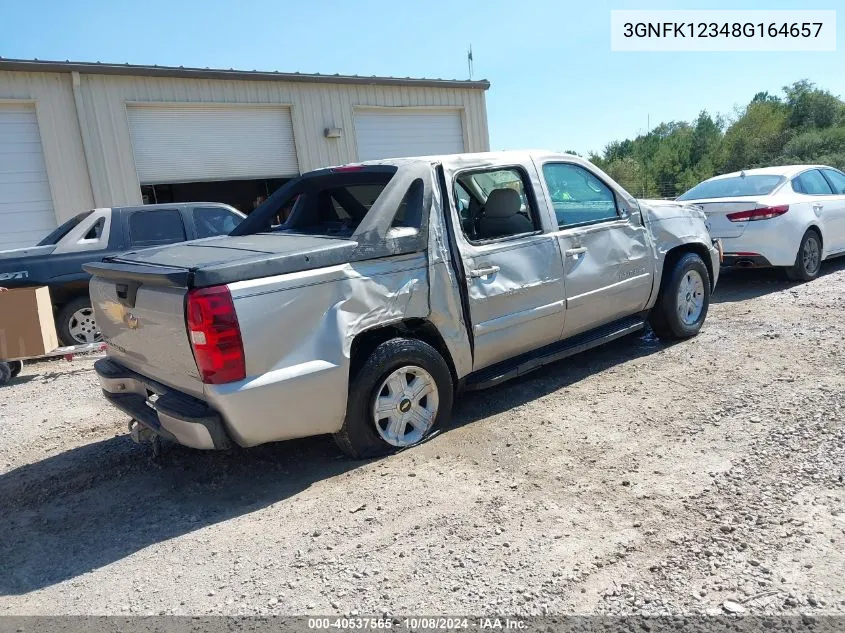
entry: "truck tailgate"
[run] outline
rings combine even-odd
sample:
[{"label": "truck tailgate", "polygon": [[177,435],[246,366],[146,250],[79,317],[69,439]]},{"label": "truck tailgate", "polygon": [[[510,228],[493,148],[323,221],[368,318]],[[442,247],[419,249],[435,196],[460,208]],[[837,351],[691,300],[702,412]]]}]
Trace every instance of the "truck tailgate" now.
[{"label": "truck tailgate", "polygon": [[143,273],[126,274],[126,280],[115,276],[105,277],[95,276],[90,283],[90,294],[98,325],[108,346],[108,355],[130,369],[164,384],[199,397],[203,396],[203,388],[187,333],[185,317],[185,298],[188,288],[165,284],[156,279],[144,284]]}]

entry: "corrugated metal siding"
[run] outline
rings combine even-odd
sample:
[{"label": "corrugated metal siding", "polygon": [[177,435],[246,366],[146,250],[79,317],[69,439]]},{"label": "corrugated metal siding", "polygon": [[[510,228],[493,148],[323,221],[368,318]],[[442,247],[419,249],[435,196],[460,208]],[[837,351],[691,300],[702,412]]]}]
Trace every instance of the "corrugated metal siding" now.
[{"label": "corrugated metal siding", "polygon": [[127,111],[134,158],[139,179],[142,184],[197,181],[289,177],[299,173],[289,108],[284,106],[199,104],[181,105],[146,105],[128,104]]},{"label": "corrugated metal siding", "polygon": [[74,104],[70,74],[9,72],[1,71],[0,76],[0,100],[14,100],[35,101],[44,159],[46,165],[53,205],[59,223],[81,211],[92,208],[94,203],[88,176],[79,127]]},{"label": "corrugated metal siding", "polygon": [[[462,110],[466,152],[489,150],[484,91],[468,88],[397,86],[346,84],[315,84],[288,82],[93,75],[80,74],[82,131],[78,124],[70,74],[4,72],[0,73],[0,99],[35,99],[54,205],[60,220],[89,207],[141,203],[139,184],[134,161],[126,109],[127,102],[223,103],[242,104],[290,104],[299,167],[303,171],[357,160],[353,113],[356,106],[454,107]],[[342,138],[326,139],[323,132],[328,127],[343,128]],[[82,134],[89,154],[83,151]]]},{"label": "corrugated metal siding", "polygon": [[34,103],[22,105],[0,102],[0,250],[30,246],[38,242],[56,227],[57,220],[53,207]]},{"label": "corrugated metal siding", "polygon": [[[353,110],[357,106],[451,106],[464,110],[465,151],[485,151],[489,149],[483,91],[470,89],[430,88],[245,81],[82,75],[82,93],[87,127],[92,137],[92,183],[98,204],[136,204],[141,202],[126,114],[126,102],[225,103],[290,104],[299,167],[303,171],[357,160]],[[325,139],[324,128],[339,127],[344,130],[340,139]]]},{"label": "corrugated metal siding", "polygon": [[433,109],[383,107],[381,108],[355,108],[355,128],[358,160],[373,160],[411,155],[434,155],[460,153],[464,151],[465,137],[461,110],[443,108]]}]

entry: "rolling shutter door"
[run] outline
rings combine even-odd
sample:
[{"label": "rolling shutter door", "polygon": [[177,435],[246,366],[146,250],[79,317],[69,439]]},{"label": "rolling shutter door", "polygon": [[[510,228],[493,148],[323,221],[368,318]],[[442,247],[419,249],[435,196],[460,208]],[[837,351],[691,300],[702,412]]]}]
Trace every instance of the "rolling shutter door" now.
[{"label": "rolling shutter door", "polygon": [[286,177],[299,175],[290,111],[288,107],[173,105],[127,105],[127,113],[137,173],[141,184],[154,184]]},{"label": "rolling shutter door", "polygon": [[463,134],[460,111],[456,110],[430,111],[386,110],[368,110],[363,109],[355,111],[355,128],[357,143],[358,159],[362,161],[397,157],[460,153],[464,151]]},{"label": "rolling shutter door", "polygon": [[31,246],[38,242],[57,226],[34,105],[0,105],[0,250]]}]

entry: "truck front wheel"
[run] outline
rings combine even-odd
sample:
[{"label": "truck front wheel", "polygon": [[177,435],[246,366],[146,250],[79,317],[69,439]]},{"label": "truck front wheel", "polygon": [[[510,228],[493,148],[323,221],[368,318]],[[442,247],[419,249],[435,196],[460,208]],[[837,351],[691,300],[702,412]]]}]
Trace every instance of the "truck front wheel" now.
[{"label": "truck front wheel", "polygon": [[357,459],[381,456],[422,442],[440,424],[449,418],[453,402],[454,385],[448,365],[438,351],[423,341],[405,338],[393,338],[378,345],[350,381],[346,415],[343,426],[335,436],[336,443],[348,455]]},{"label": "truck front wheel", "polygon": [[682,255],[674,264],[664,269],[660,294],[650,316],[650,324],[655,334],[662,339],[676,340],[695,336],[701,329],[708,311],[710,299],[710,280],[707,267],[699,255],[690,252]]}]

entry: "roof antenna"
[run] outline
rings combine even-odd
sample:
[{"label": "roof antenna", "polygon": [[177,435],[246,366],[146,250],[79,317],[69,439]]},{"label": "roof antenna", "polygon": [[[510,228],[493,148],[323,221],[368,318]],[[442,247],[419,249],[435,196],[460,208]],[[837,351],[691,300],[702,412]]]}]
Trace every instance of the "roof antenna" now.
[{"label": "roof antenna", "polygon": [[745,170],[741,170],[740,175],[741,178],[745,178],[746,176]]},{"label": "roof antenna", "polygon": [[468,67],[469,75],[469,79],[472,80],[473,76],[473,56],[472,49],[470,44],[467,56]]}]

